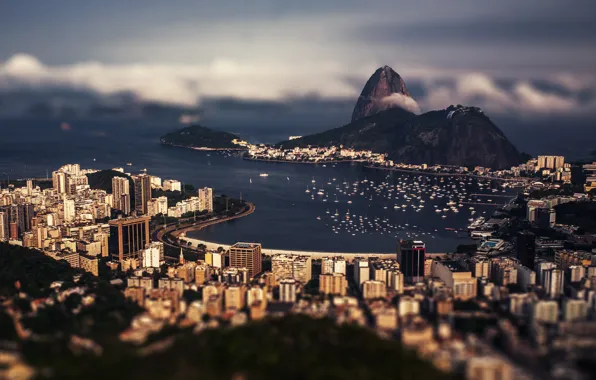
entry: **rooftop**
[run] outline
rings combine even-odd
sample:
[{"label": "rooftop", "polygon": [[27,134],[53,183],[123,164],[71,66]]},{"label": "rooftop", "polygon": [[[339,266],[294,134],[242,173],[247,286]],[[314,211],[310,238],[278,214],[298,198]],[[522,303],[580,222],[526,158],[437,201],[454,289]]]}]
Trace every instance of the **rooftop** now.
[{"label": "rooftop", "polygon": [[238,242],[233,245],[229,248],[237,248],[248,249],[257,247],[261,247],[261,244],[259,243],[250,243],[242,242]]},{"label": "rooftop", "polygon": [[450,271],[455,272],[468,272],[468,269],[463,266],[460,262],[456,261],[442,261],[441,264],[447,267]]}]

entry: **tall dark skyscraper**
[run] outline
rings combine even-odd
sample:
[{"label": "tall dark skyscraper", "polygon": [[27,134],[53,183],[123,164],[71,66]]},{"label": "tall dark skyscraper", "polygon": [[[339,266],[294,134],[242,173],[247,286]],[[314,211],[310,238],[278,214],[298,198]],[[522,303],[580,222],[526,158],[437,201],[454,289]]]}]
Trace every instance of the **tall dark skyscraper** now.
[{"label": "tall dark skyscraper", "polygon": [[423,280],[425,273],[424,274],[425,254],[425,245],[423,241],[399,240],[397,247],[397,259],[400,265],[400,269],[404,275],[404,281],[412,283]]},{"label": "tall dark skyscraper", "polygon": [[121,262],[126,259],[133,258],[139,259],[140,251],[148,247],[150,240],[150,236],[149,225],[150,217],[145,216],[141,217],[134,217],[109,220],[110,231],[109,242],[109,251],[112,257],[112,260]]},{"label": "tall dark skyscraper", "polygon": [[518,232],[517,236],[516,249],[517,257],[520,261],[522,265],[532,269],[534,268],[536,248],[536,236],[532,232],[526,231],[521,231],[523,232]]},{"label": "tall dark skyscraper", "polygon": [[151,198],[151,176],[144,174],[140,174],[134,178],[135,209],[138,215],[145,215],[148,211],[147,207],[147,203]]}]

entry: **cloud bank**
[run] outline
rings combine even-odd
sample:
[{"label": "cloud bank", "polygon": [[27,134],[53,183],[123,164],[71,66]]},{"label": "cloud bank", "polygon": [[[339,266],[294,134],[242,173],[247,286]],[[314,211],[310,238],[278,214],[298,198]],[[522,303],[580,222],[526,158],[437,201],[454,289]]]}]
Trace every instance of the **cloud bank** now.
[{"label": "cloud bank", "polygon": [[[373,64],[354,73],[332,62],[312,64],[298,62],[294,64],[271,62],[267,65],[222,59],[218,59],[206,64],[189,65],[173,64],[105,64],[98,62],[86,62],[57,66],[46,66],[30,54],[16,54],[0,65],[0,92],[24,88],[31,90],[65,88],[107,96],[125,93],[132,94],[134,100],[149,101],[195,107],[205,98],[225,98],[249,101],[290,102],[294,99],[314,97],[320,100],[351,99],[355,101],[363,85],[377,66]],[[500,78],[477,72],[452,72],[422,68],[402,75],[407,83],[421,86],[415,99],[395,93],[381,101],[399,105],[415,113],[444,108],[452,104],[474,105],[496,114],[513,114],[523,117],[559,115],[596,115],[595,78],[562,73],[540,78],[541,87],[534,78]],[[394,69],[399,72],[400,68],[393,64]]]}]

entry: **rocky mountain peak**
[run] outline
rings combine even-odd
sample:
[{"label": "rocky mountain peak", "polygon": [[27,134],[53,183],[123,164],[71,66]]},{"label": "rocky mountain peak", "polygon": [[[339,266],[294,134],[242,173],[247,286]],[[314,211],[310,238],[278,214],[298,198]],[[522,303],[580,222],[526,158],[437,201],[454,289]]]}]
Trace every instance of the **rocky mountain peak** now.
[{"label": "rocky mountain peak", "polygon": [[390,108],[400,107],[401,103],[411,97],[405,83],[399,74],[390,67],[386,65],[376,70],[366,83],[359,97],[353,112],[352,121],[355,121],[370,116]]}]

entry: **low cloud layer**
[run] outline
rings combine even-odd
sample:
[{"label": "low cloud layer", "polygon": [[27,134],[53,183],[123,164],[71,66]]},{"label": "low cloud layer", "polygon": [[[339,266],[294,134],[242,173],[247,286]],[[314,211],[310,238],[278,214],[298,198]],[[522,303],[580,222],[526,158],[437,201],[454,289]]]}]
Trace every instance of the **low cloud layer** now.
[{"label": "low cloud layer", "polygon": [[381,99],[381,103],[388,105],[397,106],[414,113],[419,114],[420,112],[420,108],[417,102],[412,98],[408,96],[398,93],[394,93],[390,95]]},{"label": "low cloud layer", "polygon": [[[24,88],[34,91],[56,88],[84,91],[106,97],[121,94],[132,94],[126,100],[150,101],[187,106],[198,106],[206,98],[239,99],[250,102],[241,105],[248,108],[252,104],[279,104],[290,103],[295,99],[315,98],[319,100],[356,99],[368,76],[377,68],[374,64],[353,74],[333,63],[312,65],[296,63],[292,66],[271,63],[267,66],[223,60],[218,60],[202,65],[130,64],[111,65],[94,62],[57,66],[45,65],[31,55],[17,54],[0,65],[0,91],[10,91]],[[419,88],[414,100],[396,93],[382,100],[417,113],[458,104],[478,106],[493,114],[514,114],[521,117],[560,115],[596,115],[595,82],[593,77],[559,73],[540,78],[499,78],[483,73],[449,72],[428,68],[403,74],[406,83]],[[400,67],[393,65],[395,70],[400,72]]]}]

